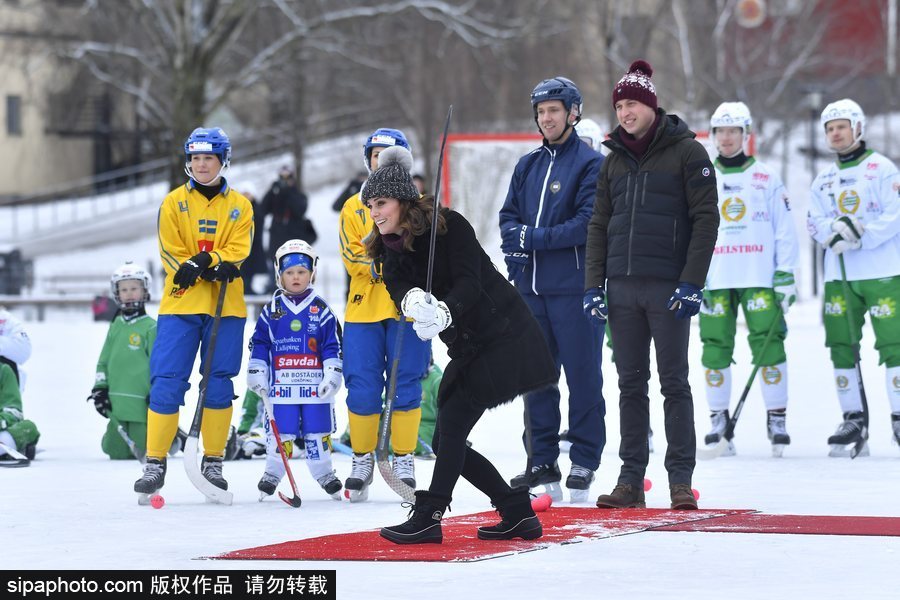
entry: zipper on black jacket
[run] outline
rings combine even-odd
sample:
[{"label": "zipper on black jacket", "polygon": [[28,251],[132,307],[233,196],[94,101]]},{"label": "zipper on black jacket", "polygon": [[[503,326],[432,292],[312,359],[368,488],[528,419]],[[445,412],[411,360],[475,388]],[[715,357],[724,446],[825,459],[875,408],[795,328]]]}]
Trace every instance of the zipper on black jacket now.
[{"label": "zipper on black jacket", "polygon": [[[639,186],[637,174],[635,177],[635,185],[633,190],[631,202],[632,206],[632,212],[629,227],[628,253],[626,275],[631,276],[632,258],[632,247],[634,227],[634,223],[637,201],[637,194]],[[631,175],[629,172],[629,180]]]}]

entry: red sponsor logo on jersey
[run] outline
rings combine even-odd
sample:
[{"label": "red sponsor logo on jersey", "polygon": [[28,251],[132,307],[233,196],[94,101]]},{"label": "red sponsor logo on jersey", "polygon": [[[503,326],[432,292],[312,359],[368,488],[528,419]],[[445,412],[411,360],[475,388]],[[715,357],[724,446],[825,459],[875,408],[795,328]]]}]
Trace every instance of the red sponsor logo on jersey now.
[{"label": "red sponsor logo on jersey", "polygon": [[316,338],[312,337],[310,337],[307,343],[308,347],[311,352],[317,352],[317,342]]},{"label": "red sponsor logo on jersey", "polygon": [[767,182],[769,179],[769,175],[764,173],[756,172],[755,174],[754,172],[752,179],[755,181]]},{"label": "red sponsor logo on jersey", "polygon": [[867,170],[874,170],[878,169],[878,163],[876,162],[870,162],[866,165]]},{"label": "red sponsor logo on jersey", "polygon": [[287,354],[276,357],[275,369],[304,368],[311,369],[320,368],[319,356],[313,354]]},{"label": "red sponsor logo on jersey", "polygon": [[312,305],[309,309],[310,314],[315,314],[319,313],[319,307],[315,305]]},{"label": "red sponsor logo on jersey", "polygon": [[198,243],[199,250],[202,252],[210,252],[213,250],[214,244],[212,240],[199,240]]},{"label": "red sponsor logo on jersey", "polygon": [[743,245],[732,245],[716,246],[714,250],[714,255],[725,254],[738,254],[761,253],[765,250],[762,244],[745,244]]}]

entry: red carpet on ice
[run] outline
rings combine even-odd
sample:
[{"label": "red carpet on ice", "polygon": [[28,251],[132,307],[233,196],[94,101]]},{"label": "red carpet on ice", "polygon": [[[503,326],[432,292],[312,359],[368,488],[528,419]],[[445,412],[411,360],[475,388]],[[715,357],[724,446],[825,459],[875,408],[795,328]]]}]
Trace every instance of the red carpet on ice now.
[{"label": "red carpet on ice", "polygon": [[477,526],[497,523],[498,514],[493,511],[443,519],[443,543],[405,546],[394,544],[380,537],[377,530],[330,535],[239,550],[212,557],[217,559],[298,560],[321,561],[337,560],[352,561],[400,561],[463,562],[483,560],[523,552],[538,550],[552,546],[636,533],[655,527],[680,524],[747,512],[738,510],[719,510],[677,511],[653,509],[634,509],[614,511],[604,511],[594,508],[554,507],[539,514],[543,526],[544,536],[538,540],[483,541],[476,538]]},{"label": "red carpet on ice", "polygon": [[238,550],[208,558],[234,560],[375,561],[464,562],[484,560],[561,545],[649,531],[708,532],[900,536],[900,518],[781,515],[765,515],[752,510],[714,510],[678,511],[655,509],[602,510],[594,508],[554,507],[539,514],[545,535],[538,540],[483,541],[476,538],[477,526],[496,523],[498,517],[494,511],[444,519],[442,526],[444,538],[443,544],[396,545],[381,538],[377,530],[330,535]]}]

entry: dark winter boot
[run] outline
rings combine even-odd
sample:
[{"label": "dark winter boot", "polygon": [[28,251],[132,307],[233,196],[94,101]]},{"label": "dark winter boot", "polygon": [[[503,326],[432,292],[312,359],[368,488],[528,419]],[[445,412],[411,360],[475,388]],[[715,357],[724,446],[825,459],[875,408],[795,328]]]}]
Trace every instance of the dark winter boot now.
[{"label": "dark winter boot", "polygon": [[510,540],[518,537],[529,541],[542,537],[542,526],[531,505],[531,499],[527,488],[523,487],[515,489],[508,495],[494,503],[497,510],[501,517],[501,522],[496,525],[478,528],[477,537],[483,540]]},{"label": "dark winter boot", "polygon": [[140,494],[153,494],[163,487],[165,479],[167,465],[165,457],[161,459],[150,457],[145,462],[143,475],[134,484],[134,491]]},{"label": "dark winter boot", "polygon": [[694,496],[690,484],[670,484],[671,509],[676,510],[696,510],[698,507],[697,501]]},{"label": "dark winter boot", "polygon": [[645,508],[646,505],[645,500],[644,490],[628,484],[618,483],[610,494],[602,495],[598,497],[596,504],[598,508],[608,509],[623,508]]},{"label": "dark winter boot", "polygon": [[415,491],[416,501],[411,507],[408,520],[402,524],[381,529],[380,535],[389,541],[400,544],[442,543],[442,537],[441,520],[451,501],[450,497],[432,493],[428,491]]},{"label": "dark winter boot", "polygon": [[215,456],[204,456],[201,462],[201,471],[204,477],[212,484],[220,489],[224,490],[228,490],[228,482],[223,478],[222,469],[223,458]]}]

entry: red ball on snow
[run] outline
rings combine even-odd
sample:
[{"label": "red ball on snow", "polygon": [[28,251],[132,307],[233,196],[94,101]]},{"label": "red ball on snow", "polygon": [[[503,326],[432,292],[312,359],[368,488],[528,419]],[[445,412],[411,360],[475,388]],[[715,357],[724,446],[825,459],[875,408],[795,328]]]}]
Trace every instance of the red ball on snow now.
[{"label": "red ball on snow", "polygon": [[542,512],[547,510],[552,504],[552,497],[548,494],[544,494],[533,499],[531,503],[532,507],[535,512]]},{"label": "red ball on snow", "polygon": [[155,509],[161,509],[165,504],[164,498],[160,495],[156,494],[156,495],[151,496],[150,501],[151,506]]}]

